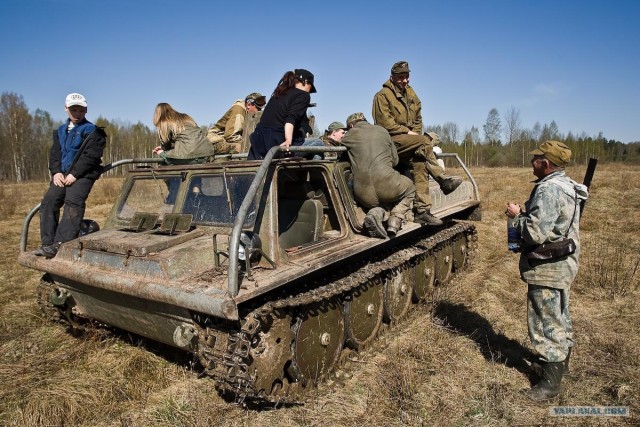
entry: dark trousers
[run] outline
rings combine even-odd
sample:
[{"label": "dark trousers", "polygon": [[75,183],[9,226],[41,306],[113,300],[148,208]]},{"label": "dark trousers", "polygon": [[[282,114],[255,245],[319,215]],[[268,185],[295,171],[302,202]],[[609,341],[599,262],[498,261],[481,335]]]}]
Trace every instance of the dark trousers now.
[{"label": "dark trousers", "polygon": [[[40,219],[41,239],[42,245],[49,245],[55,243],[63,243],[74,239],[78,236],[86,205],[86,200],[90,192],[95,180],[87,178],[80,178],[70,186],[66,187],[57,187],[51,182],[48,190],[45,194],[41,203],[40,210]],[[60,220],[60,210],[64,204],[64,212]]]},{"label": "dark trousers", "polygon": [[284,142],[284,129],[265,127],[258,124],[250,137],[251,146],[248,155],[248,160],[259,160],[263,159],[271,148],[279,145]]},{"label": "dark trousers", "polygon": [[[274,128],[263,126],[258,124],[253,132],[249,137],[251,145],[248,155],[248,160],[263,160],[270,149],[283,143],[285,139],[284,132],[284,128]],[[304,144],[304,138],[296,137],[294,133],[294,137],[292,141],[292,146],[299,146]]]}]

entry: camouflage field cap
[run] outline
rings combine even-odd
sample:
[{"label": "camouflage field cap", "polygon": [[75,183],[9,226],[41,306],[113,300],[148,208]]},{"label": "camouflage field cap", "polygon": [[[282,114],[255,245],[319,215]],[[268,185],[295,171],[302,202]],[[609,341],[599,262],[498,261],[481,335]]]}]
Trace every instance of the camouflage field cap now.
[{"label": "camouflage field cap", "polygon": [[247,101],[251,102],[257,106],[261,108],[262,107],[266,104],[266,97],[263,95],[257,92],[250,94],[246,96],[245,101],[246,103]]},{"label": "camouflage field cap", "polygon": [[394,64],[391,69],[391,73],[394,74],[404,73],[408,73],[410,72],[409,65],[407,61],[399,61]]},{"label": "camouflage field cap", "polygon": [[438,145],[440,143],[440,139],[439,135],[435,132],[427,132],[426,135],[430,138],[434,145]]},{"label": "camouflage field cap", "polygon": [[330,133],[339,129],[343,129],[346,130],[347,128],[347,126],[346,126],[340,122],[336,121],[330,124],[327,129],[327,132]]},{"label": "camouflage field cap", "polygon": [[351,114],[348,117],[346,121],[348,127],[355,123],[359,121],[366,121],[366,119],[363,112],[359,112]]},{"label": "camouflage field cap", "polygon": [[556,165],[562,167],[567,166],[570,161],[571,155],[571,151],[566,144],[559,141],[550,140],[544,142],[536,149],[529,153],[533,155],[541,155]]}]

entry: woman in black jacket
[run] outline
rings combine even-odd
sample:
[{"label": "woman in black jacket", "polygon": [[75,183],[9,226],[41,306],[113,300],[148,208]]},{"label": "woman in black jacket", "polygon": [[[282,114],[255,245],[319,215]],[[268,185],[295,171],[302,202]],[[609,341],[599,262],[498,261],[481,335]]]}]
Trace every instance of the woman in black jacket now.
[{"label": "woman in black jacket", "polygon": [[286,148],[292,145],[303,145],[306,134],[304,133],[310,129],[309,121],[306,112],[310,102],[310,93],[316,93],[313,73],[303,69],[297,69],[293,71],[287,71],[279,82],[264,110],[260,120],[255,130],[250,136],[251,147],[247,159],[252,160],[262,159],[272,147],[279,145]]}]

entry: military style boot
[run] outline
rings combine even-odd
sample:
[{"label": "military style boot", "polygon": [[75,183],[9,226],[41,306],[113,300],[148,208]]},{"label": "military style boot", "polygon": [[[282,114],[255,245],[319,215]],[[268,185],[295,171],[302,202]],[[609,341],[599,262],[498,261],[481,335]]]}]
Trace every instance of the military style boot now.
[{"label": "military style boot", "polygon": [[562,362],[547,362],[542,367],[543,372],[542,379],[530,389],[525,391],[524,394],[531,399],[539,402],[547,400],[557,396],[561,392],[560,384],[562,379],[564,368],[564,361]]},{"label": "military style boot", "polygon": [[365,217],[364,221],[364,225],[368,232],[371,237],[386,239],[388,236],[383,226],[384,215],[385,213],[384,209],[379,207],[375,207],[370,209]]},{"label": "military style boot", "polygon": [[427,210],[421,213],[416,213],[414,216],[414,222],[435,226],[443,225],[443,221],[431,214],[430,210]]},{"label": "military style boot", "polygon": [[[567,355],[564,361],[564,368],[563,377],[572,377],[572,373],[569,368],[569,364],[572,348],[573,347],[569,347]],[[530,367],[533,372],[538,376],[542,377],[543,373],[543,368],[544,362],[532,361]]]},{"label": "military style boot", "polygon": [[458,177],[452,176],[454,177],[447,177],[441,180],[439,183],[441,189],[444,194],[447,195],[451,193],[456,190],[458,186],[462,183],[462,179]]},{"label": "military style boot", "polygon": [[401,218],[396,216],[392,216],[388,221],[387,228],[387,232],[389,236],[390,237],[394,237],[401,228],[402,226],[402,220]]}]

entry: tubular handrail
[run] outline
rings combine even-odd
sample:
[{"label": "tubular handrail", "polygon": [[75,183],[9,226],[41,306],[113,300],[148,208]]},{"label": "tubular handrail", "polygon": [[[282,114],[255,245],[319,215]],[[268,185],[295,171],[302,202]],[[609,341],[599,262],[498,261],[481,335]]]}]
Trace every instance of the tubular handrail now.
[{"label": "tubular handrail", "polygon": [[453,157],[457,160],[458,164],[462,167],[473,186],[476,198],[479,200],[480,196],[477,184],[475,180],[466,166],[458,154],[454,153],[434,153],[436,156],[436,158]]},{"label": "tubular handrail", "polygon": [[232,297],[237,296],[239,291],[238,274],[239,264],[238,253],[241,231],[249,209],[266,175],[270,165],[277,153],[286,151],[306,153],[341,152],[347,151],[347,148],[342,146],[331,147],[327,146],[322,147],[316,146],[291,146],[287,149],[280,146],[275,146],[266,154],[245,196],[236,216],[229,243],[228,295]]}]

